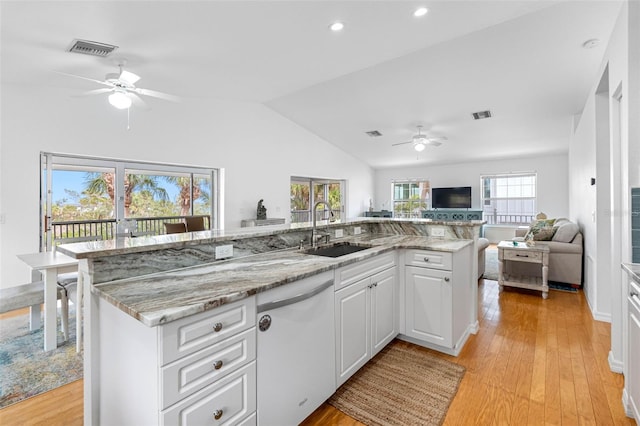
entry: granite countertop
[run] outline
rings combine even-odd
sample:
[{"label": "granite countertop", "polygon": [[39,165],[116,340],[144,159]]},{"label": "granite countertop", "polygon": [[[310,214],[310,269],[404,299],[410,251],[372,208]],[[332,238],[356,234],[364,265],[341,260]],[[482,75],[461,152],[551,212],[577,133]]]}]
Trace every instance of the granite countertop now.
[{"label": "granite countertop", "polygon": [[[398,249],[424,249],[451,252],[455,252],[473,244],[473,240],[446,240],[416,236],[366,234],[360,237],[350,237],[341,241],[371,244],[372,248],[336,258],[331,258],[308,254],[298,249],[280,250],[222,261],[92,285],[92,292],[148,326],[155,326],[215,308],[221,305],[245,298],[260,292],[310,276],[373,257],[382,253]],[[334,239],[333,244],[340,241]]]},{"label": "granite countertop", "polygon": [[640,264],[636,263],[622,263],[622,268],[630,274],[634,279],[635,280],[640,283]]},{"label": "granite countertop", "polygon": [[[230,230],[213,230],[132,238],[122,237],[106,240],[71,243],[58,246],[56,250],[77,259],[93,259],[101,257],[132,253],[136,253],[173,248],[185,247],[194,245],[228,241],[240,238],[253,238],[304,230],[311,231],[312,227],[310,223],[300,223],[260,227],[245,228]],[[481,227],[485,222],[480,220],[470,221],[441,221],[428,219],[394,218],[356,218],[329,223],[325,221],[318,222],[318,228],[327,229],[338,227],[364,225],[374,223],[401,223],[427,225],[438,225],[472,227]]]}]

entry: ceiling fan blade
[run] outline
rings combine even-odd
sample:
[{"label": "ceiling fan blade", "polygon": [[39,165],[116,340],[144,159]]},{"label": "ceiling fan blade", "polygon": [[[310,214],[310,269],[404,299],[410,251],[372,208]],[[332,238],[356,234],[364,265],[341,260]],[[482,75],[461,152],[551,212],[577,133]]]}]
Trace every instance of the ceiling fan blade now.
[{"label": "ceiling fan blade", "polygon": [[132,102],[136,107],[147,110],[150,110],[150,108],[147,103],[146,103],[136,94],[130,91],[128,93],[127,91],[127,95],[132,101]]},{"label": "ceiling fan blade", "polygon": [[426,144],[430,146],[438,146],[442,145],[442,143],[435,140],[430,139],[426,141]]},{"label": "ceiling fan blade", "polygon": [[56,71],[55,70],[56,73],[68,76],[85,80],[110,87],[115,87],[111,83],[94,79],[67,73]]},{"label": "ceiling fan blade", "polygon": [[392,146],[396,146],[406,144],[413,143],[413,141],[406,141],[408,142],[403,142],[390,145]]},{"label": "ceiling fan blade", "polygon": [[122,71],[119,77],[119,79],[133,86],[140,78],[139,76],[135,74],[128,71]]},{"label": "ceiling fan blade", "polygon": [[149,96],[175,102],[180,102],[181,100],[179,97],[156,91],[152,90],[139,88],[132,89],[137,93],[142,95]]},{"label": "ceiling fan blade", "polygon": [[114,90],[110,88],[102,88],[100,89],[96,89],[84,92],[80,94],[76,95],[71,95],[74,97],[81,97],[95,95],[111,92]]}]

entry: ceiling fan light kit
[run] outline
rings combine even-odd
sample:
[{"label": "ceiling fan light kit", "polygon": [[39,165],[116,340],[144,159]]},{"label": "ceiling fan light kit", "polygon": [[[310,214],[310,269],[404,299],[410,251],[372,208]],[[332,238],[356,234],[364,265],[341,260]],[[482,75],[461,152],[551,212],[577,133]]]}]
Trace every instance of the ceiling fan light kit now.
[{"label": "ceiling fan light kit", "polygon": [[109,94],[108,100],[111,105],[118,109],[127,109],[132,105],[132,101],[124,92],[116,91],[110,95]]},{"label": "ceiling fan light kit", "polygon": [[447,137],[432,137],[421,133],[422,125],[417,125],[418,133],[414,135],[410,141],[393,144],[392,146],[394,146],[412,143],[415,151],[420,152],[424,151],[427,146],[428,145],[436,147],[441,145],[441,141],[447,140]]}]

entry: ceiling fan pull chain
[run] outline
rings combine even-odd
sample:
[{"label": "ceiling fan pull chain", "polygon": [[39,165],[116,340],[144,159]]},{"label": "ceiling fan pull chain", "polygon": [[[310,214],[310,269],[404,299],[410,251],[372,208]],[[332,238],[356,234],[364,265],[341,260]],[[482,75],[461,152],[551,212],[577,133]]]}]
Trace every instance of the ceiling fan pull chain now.
[{"label": "ceiling fan pull chain", "polygon": [[127,130],[130,130],[130,112],[131,108],[127,108]]}]

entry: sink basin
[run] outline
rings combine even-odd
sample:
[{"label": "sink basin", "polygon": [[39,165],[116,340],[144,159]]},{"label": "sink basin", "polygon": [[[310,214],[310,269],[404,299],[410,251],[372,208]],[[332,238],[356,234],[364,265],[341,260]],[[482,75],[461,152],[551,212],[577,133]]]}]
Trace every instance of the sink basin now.
[{"label": "sink basin", "polygon": [[342,242],[340,243],[336,243],[332,245],[326,246],[322,246],[306,250],[305,253],[315,255],[335,258],[360,251],[365,250],[372,247],[371,245],[355,244],[347,242]]}]

